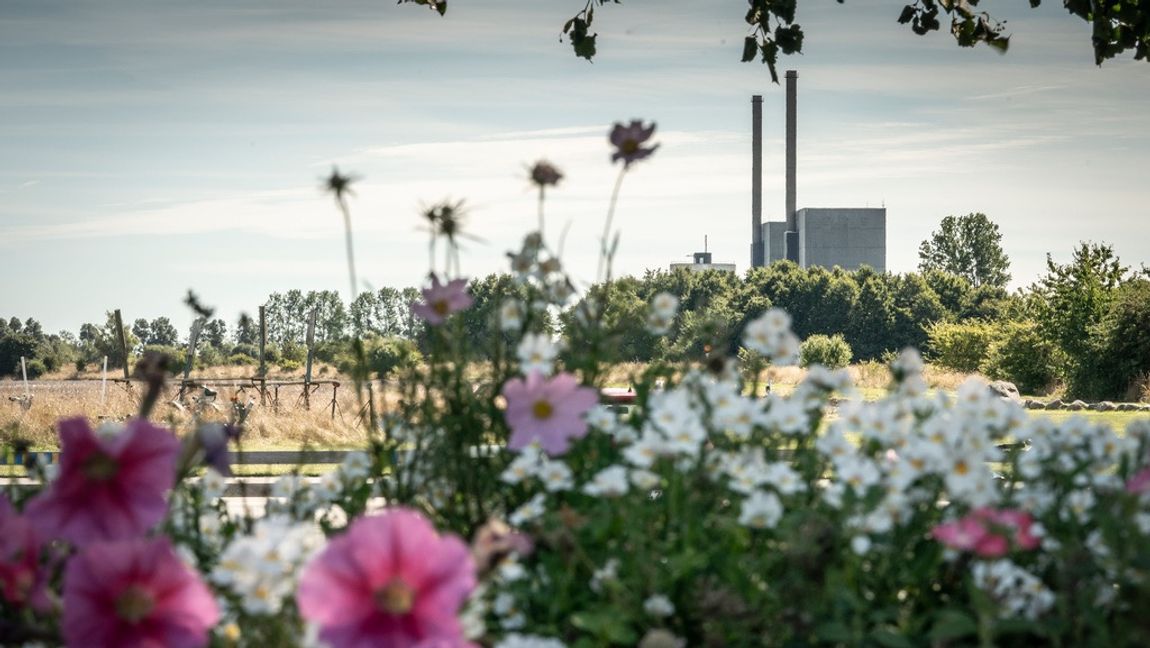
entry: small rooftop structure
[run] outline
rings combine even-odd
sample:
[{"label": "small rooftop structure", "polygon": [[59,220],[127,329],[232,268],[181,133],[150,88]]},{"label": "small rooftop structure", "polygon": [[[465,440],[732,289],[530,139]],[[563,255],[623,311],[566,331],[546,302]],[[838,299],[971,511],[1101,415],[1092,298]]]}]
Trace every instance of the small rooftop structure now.
[{"label": "small rooftop structure", "polygon": [[736,266],[732,263],[713,263],[712,256],[708,249],[707,237],[704,237],[704,251],[700,252],[695,252],[691,255],[693,259],[692,263],[673,263],[669,265],[672,272],[681,268],[689,270],[693,272],[701,272],[709,270],[715,270],[736,273]]}]

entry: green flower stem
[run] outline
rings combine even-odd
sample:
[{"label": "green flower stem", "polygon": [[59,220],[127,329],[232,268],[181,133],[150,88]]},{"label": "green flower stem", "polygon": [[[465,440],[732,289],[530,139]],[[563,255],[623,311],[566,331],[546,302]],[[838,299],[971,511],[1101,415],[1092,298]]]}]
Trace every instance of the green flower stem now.
[{"label": "green flower stem", "polygon": [[[609,204],[607,216],[601,241],[601,253],[597,278],[603,281],[607,280],[610,274],[609,241],[614,212],[616,207],[619,193],[622,182],[628,167],[625,164],[620,170],[613,188]],[[603,274],[606,267],[606,275]]]}]

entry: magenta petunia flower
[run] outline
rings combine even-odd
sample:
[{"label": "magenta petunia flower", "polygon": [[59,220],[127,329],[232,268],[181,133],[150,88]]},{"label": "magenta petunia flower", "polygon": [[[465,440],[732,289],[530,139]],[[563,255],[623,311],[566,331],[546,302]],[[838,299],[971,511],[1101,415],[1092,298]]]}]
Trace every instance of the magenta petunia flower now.
[{"label": "magenta petunia flower", "polygon": [[67,645],[95,648],[129,646],[160,646],[177,648],[203,646],[208,642],[208,631],[218,622],[220,615],[217,604],[210,591],[195,572],[181,561],[166,538],[97,542],[87,545],[69,560],[64,578],[62,631]]},{"label": "magenta petunia flower", "polygon": [[1150,466],[1130,478],[1126,485],[1126,492],[1133,494],[1138,494],[1150,491]]},{"label": "magenta petunia flower", "polygon": [[933,537],[952,549],[963,551],[970,551],[984,558],[996,558],[1004,556],[1013,548],[1027,550],[1035,549],[1039,544],[1039,538],[1032,533],[1033,521],[1029,514],[1022,511],[1006,509],[998,510],[984,507],[974,510],[966,516],[954,521],[936,526],[932,532]]},{"label": "magenta petunia flower", "polygon": [[439,282],[438,278],[433,274],[431,278],[432,286],[421,291],[424,298],[424,303],[412,303],[410,307],[414,313],[432,325],[442,324],[449,315],[467,309],[473,303],[473,299],[467,291],[467,279],[455,279],[444,285]]},{"label": "magenta petunia flower", "polygon": [[41,611],[50,607],[46,586],[48,571],[41,563],[42,540],[27,518],[18,514],[5,495],[0,492],[0,599],[16,608],[28,606]]},{"label": "magenta petunia flower", "polygon": [[652,137],[657,125],[653,122],[646,128],[640,120],[632,120],[629,126],[625,126],[621,123],[615,123],[610,133],[609,138],[611,144],[616,149],[612,156],[612,162],[623,160],[625,167],[629,167],[632,163],[650,156],[660,145],[646,147],[642,145]]},{"label": "magenta petunia flower", "polygon": [[413,510],[393,507],[382,514],[358,518],[343,535],[336,538],[304,568],[296,595],[301,617],[320,626],[320,639],[337,648],[379,646],[466,646],[457,616],[461,606],[476,584],[475,566],[466,545],[456,536],[440,536],[430,522]]},{"label": "magenta petunia flower", "polygon": [[525,379],[510,379],[503,385],[502,394],[507,402],[505,419],[512,432],[508,444],[509,448],[519,450],[536,441],[551,456],[561,455],[566,452],[572,439],[586,436],[587,424],[583,416],[598,403],[598,392],[593,388],[581,386],[571,373],[561,373],[547,380],[539,372],[533,371]]},{"label": "magenta petunia flower", "polygon": [[132,419],[121,432],[111,436],[98,436],[83,418],[61,420],[58,425],[61,448],[59,476],[46,491],[33,498],[25,509],[25,514],[45,538],[63,538],[78,546],[96,540],[126,539],[143,534],[162,520],[166,510],[165,494],[174,484],[176,462],[180,444],[171,432],[140,419]]}]

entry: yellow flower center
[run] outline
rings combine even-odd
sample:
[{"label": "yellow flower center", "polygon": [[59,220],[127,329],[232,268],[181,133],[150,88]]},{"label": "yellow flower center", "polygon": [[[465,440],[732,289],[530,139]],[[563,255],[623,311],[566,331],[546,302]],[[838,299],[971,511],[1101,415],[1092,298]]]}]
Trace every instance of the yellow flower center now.
[{"label": "yellow flower center", "polygon": [[956,474],[963,476],[967,474],[970,470],[968,464],[963,460],[959,460],[955,465],[954,469]]},{"label": "yellow flower center", "polygon": [[534,405],[532,409],[533,415],[538,419],[545,419],[550,418],[554,410],[553,406],[547,400],[539,400]]},{"label": "yellow flower center", "polygon": [[115,609],[118,616],[128,622],[134,624],[139,622],[148,616],[155,606],[155,602],[151,594],[146,590],[138,585],[129,585],[117,598],[115,602]]},{"label": "yellow flower center", "polygon": [[85,475],[95,481],[106,481],[112,478],[118,472],[118,464],[113,458],[102,452],[97,452],[86,459],[82,470]]},{"label": "yellow flower center", "polygon": [[449,305],[446,299],[440,299],[433,302],[431,306],[435,313],[441,316],[446,316],[449,312]]},{"label": "yellow flower center", "polygon": [[399,578],[391,580],[387,585],[375,592],[375,601],[379,609],[389,614],[396,615],[402,615],[407,613],[412,609],[414,602],[414,591]]}]

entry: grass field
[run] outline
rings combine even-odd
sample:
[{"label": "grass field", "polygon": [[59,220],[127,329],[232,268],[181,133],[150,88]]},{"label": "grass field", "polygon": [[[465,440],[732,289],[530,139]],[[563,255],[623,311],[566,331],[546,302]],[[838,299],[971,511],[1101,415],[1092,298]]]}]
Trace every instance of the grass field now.
[{"label": "grass field", "polygon": [[[208,411],[207,418],[224,419],[233,396],[243,402],[254,396],[257,404],[250,414],[243,447],[249,450],[339,449],[360,447],[366,442],[366,433],[359,421],[360,406],[351,381],[326,366],[316,366],[316,379],[340,381],[340,387],[335,392],[335,416],[332,415],[332,385],[321,385],[310,397],[310,409],[303,403],[301,386],[280,387],[278,408],[268,401],[260,405],[258,391],[219,384],[216,401],[223,412]],[[37,450],[56,450],[55,421],[64,417],[83,416],[96,420],[103,418],[121,420],[135,413],[138,407],[139,387],[129,390],[121,384],[109,383],[104,397],[98,380],[50,380],[34,383],[32,406],[26,410],[8,398],[24,393],[20,382],[0,381],[0,444],[8,446],[17,441],[29,443]],[[885,370],[874,362],[850,367],[855,383],[863,399],[877,399],[883,395],[889,378]],[[1105,412],[1032,411],[1030,415],[1062,420],[1076,414],[1123,430],[1131,420],[1150,417],[1147,413]],[[776,393],[787,394],[803,379],[806,371],[793,367],[771,369],[771,377]],[[928,367],[925,375],[930,389],[953,391],[968,376]],[[168,404],[176,395],[175,389],[169,388],[164,401],[157,407],[156,418],[179,427],[190,420],[191,414]],[[206,381],[252,377],[254,371],[249,367],[223,367],[195,373],[195,377]],[[617,366],[605,382],[612,386],[624,386],[643,369],[639,364]],[[277,380],[302,380],[302,372],[272,374],[269,378]]]}]

